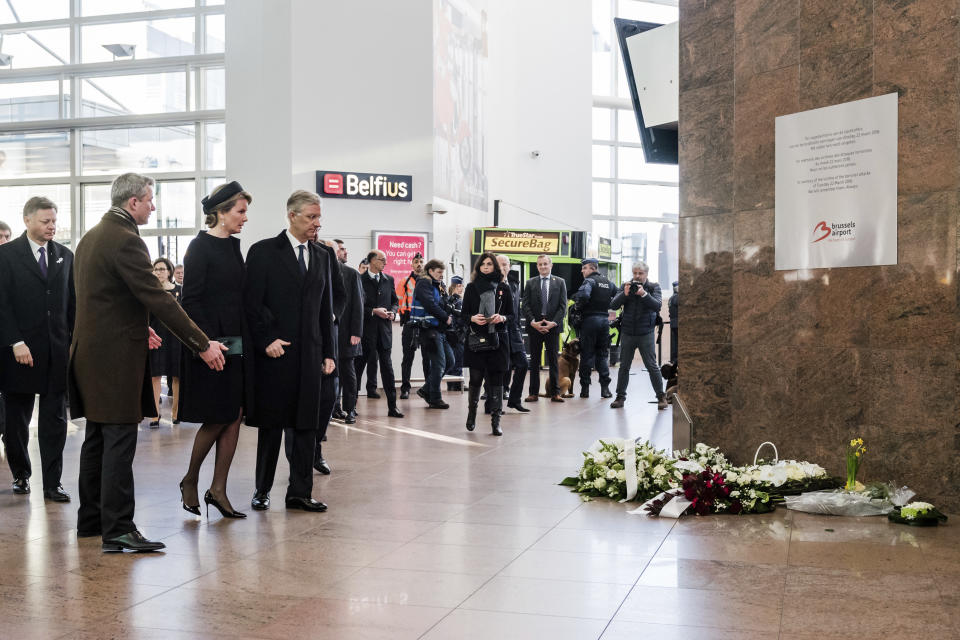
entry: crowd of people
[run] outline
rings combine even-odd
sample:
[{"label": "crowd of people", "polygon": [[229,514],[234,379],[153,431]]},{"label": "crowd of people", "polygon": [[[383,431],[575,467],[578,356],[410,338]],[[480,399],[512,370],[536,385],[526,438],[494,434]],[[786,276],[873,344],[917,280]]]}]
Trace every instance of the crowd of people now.
[{"label": "crowd of people", "polygon": [[[466,283],[458,274],[445,281],[445,262],[414,255],[409,275],[399,284],[386,272],[387,255],[373,249],[352,269],[344,241],[319,239],[323,204],[318,194],[298,189],[286,201],[284,231],[253,244],[244,259],[239,239],[254,198],[237,181],[220,185],[201,201],[206,227],[191,243],[181,266],[162,256],[152,261],[138,230],[154,212],[154,179],[128,172],[111,184],[111,207],[78,243],[75,254],[55,240],[58,206],[45,197],[33,197],[23,206],[24,234],[11,240],[9,227],[0,222],[0,390],[6,416],[3,437],[16,495],[30,493],[29,424],[39,395],[38,435],[45,500],[71,502],[61,483],[68,405],[71,418],[86,418],[79,473],[78,537],[101,536],[103,551],[154,551],[165,546],[142,536],[134,522],[134,458],[139,423],[148,417],[151,428],[159,427],[163,377],[172,400],[171,420],[199,424],[188,465],[179,485],[183,510],[201,515],[199,468],[215,447],[213,481],[201,498],[227,518],[246,518],[228,498],[227,482],[242,423],[258,429],[253,510],[269,510],[281,445],[291,468],[283,503],[286,508],[320,513],[328,507],[313,497],[313,472],[332,473],[322,448],[331,418],[354,425],[364,371],[367,399],[386,397],[387,417],[404,418],[398,403],[413,392],[412,367],[419,350],[425,381],[416,391],[430,409],[447,410],[442,384],[467,384],[466,430],[475,430],[482,398],[492,436],[502,436],[503,405],[525,414],[540,397],[540,362],[547,362],[546,399],[564,403],[559,384],[558,355],[565,322],[574,324],[580,342],[580,397],[588,398],[592,369],[596,369],[603,398],[611,397],[609,367],[610,323],[617,308],[623,356],[613,408],[624,407],[633,352],[639,350],[661,409],[667,406],[652,337],[662,300],[660,286],[647,280],[646,264],[634,264],[632,279],[618,289],[599,272],[597,259],[583,260],[584,283],[574,294],[569,317],[566,281],[553,274],[550,256],[537,257],[537,275],[522,284],[507,255],[479,254]],[[402,322],[399,398],[392,363],[393,323]]]}]

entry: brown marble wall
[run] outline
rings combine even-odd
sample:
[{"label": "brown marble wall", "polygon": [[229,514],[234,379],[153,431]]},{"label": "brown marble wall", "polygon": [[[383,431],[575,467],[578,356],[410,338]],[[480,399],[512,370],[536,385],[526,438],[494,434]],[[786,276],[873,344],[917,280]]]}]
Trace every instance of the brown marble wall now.
[{"label": "brown marble wall", "polygon": [[[722,446],[740,462],[749,459],[760,442],[773,439],[784,457],[814,460],[841,474],[844,441],[860,435],[869,443],[864,477],[906,483],[930,499],[954,511],[960,508],[960,317],[958,306],[960,161],[960,0],[680,0],[680,358],[683,362],[681,391],[694,420],[694,439]],[[774,271],[774,117],[895,91],[899,93],[898,264],[886,267]]]}]

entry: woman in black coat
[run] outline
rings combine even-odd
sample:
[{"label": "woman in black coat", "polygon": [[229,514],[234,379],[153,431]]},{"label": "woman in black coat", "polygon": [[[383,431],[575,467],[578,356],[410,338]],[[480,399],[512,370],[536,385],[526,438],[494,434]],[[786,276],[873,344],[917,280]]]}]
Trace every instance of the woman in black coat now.
[{"label": "woman in black coat", "polygon": [[[212,339],[239,338],[239,344],[247,344],[243,305],[243,285],[245,268],[239,240],[233,235],[240,232],[247,219],[247,209],[253,198],[236,182],[219,186],[202,201],[209,231],[200,233],[190,244],[186,255],[182,305],[193,321]],[[227,477],[238,442],[240,422],[244,412],[244,356],[227,352],[223,371],[210,370],[200,358],[184,357],[182,371],[180,418],[185,421],[203,423],[196,434],[188,470],[180,485],[183,508],[192,513],[200,515],[198,487],[200,467],[213,445],[217,447],[213,478],[210,488],[204,495],[204,502],[217,508],[224,517],[247,517],[233,509],[226,493]]]},{"label": "woman in black coat", "polygon": [[[501,436],[500,421],[502,410],[502,383],[504,375],[511,365],[506,321],[513,313],[513,302],[511,293],[497,264],[494,254],[486,252],[479,256],[473,268],[471,281],[464,292],[461,317],[468,320],[467,347],[464,354],[464,363],[470,370],[468,402],[469,406],[466,428],[470,431],[474,431],[478,404],[482,385],[486,382],[488,397],[491,407],[492,435]],[[498,347],[492,350],[476,351],[471,349],[470,344],[476,340],[471,335],[498,340]]]},{"label": "woman in black coat", "polygon": [[[168,390],[172,400],[171,418],[174,425],[179,423],[178,414],[179,384],[181,353],[182,346],[165,325],[151,315],[149,325],[162,341],[159,348],[148,352],[154,397],[158,413],[150,423],[151,428],[159,427],[161,400],[161,377],[167,376]],[[153,261],[153,271],[163,286],[177,301],[182,303],[182,288],[175,283],[173,275],[174,266],[170,260],[163,256]]]}]

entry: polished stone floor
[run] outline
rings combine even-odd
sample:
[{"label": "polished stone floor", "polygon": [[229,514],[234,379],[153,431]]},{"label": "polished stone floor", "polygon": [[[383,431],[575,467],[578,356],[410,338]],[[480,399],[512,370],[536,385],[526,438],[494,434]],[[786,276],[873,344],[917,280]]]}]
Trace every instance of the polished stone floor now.
[{"label": "polished stone floor", "polygon": [[[315,496],[329,504],[329,512],[317,515],[275,508],[240,521],[191,516],[180,508],[177,483],[184,470],[196,425],[163,423],[159,430],[141,429],[136,462],[137,522],[145,534],[168,544],[165,554],[101,554],[99,539],[76,539],[75,505],[44,504],[39,489],[28,497],[12,495],[5,463],[0,478],[0,638],[270,638],[579,639],[788,639],[960,637],[960,539],[955,524],[933,529],[911,529],[882,520],[818,517],[781,510],[767,516],[687,518],[678,521],[625,514],[625,506],[601,501],[585,503],[555,483],[578,468],[581,450],[601,436],[643,436],[669,447],[671,417],[634,393],[624,411],[611,411],[599,396],[558,405],[540,401],[525,416],[508,411],[503,438],[492,438],[484,425],[471,435],[462,428],[466,396],[447,393],[450,411],[427,410],[420,401],[402,402],[406,420],[384,419],[385,401],[360,400],[361,419],[355,427],[333,426],[324,451],[335,472],[329,477],[316,476]],[[237,507],[249,511],[256,433],[244,428],[228,491]],[[82,425],[71,428],[66,447],[65,488],[75,496]],[[201,488],[209,482],[211,459],[201,475]],[[278,483],[273,496],[282,500],[283,486]]]}]

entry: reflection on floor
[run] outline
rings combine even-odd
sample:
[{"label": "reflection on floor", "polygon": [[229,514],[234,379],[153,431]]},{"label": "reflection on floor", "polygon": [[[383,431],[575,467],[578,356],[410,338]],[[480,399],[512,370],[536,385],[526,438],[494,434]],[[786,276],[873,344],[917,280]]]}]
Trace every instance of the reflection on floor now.
[{"label": "reflection on floor", "polygon": [[[585,503],[555,483],[578,467],[581,451],[599,436],[651,436],[660,447],[669,445],[671,418],[638,392],[630,396],[626,410],[612,411],[600,397],[557,404],[537,402],[525,416],[508,409],[502,438],[491,437],[486,421],[472,434],[463,430],[466,396],[448,393],[449,411],[427,410],[419,400],[402,403],[406,420],[385,419],[385,401],[361,400],[357,428],[333,427],[323,451],[334,470],[332,477],[317,476],[314,495],[330,505],[327,514],[288,513],[281,507],[238,521],[192,517],[180,508],[177,482],[184,471],[196,425],[162,423],[160,430],[141,429],[136,462],[137,522],[146,535],[165,541],[167,553],[151,555],[103,555],[97,539],[76,539],[76,505],[44,504],[38,484],[30,497],[12,495],[5,463],[0,477],[0,638],[332,638],[571,639],[704,638],[745,639],[957,637],[960,615],[960,541],[956,525],[924,530],[893,525],[879,519],[828,519],[779,510],[768,516],[691,518],[675,521],[627,515],[624,506],[600,501]],[[244,428],[228,491],[238,509],[249,510],[257,434]],[[82,426],[68,436],[64,486],[74,497]],[[209,484],[211,458],[201,478],[201,488]],[[284,486],[278,482],[273,497],[282,499]]]}]

